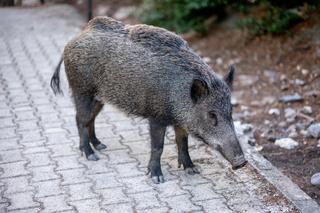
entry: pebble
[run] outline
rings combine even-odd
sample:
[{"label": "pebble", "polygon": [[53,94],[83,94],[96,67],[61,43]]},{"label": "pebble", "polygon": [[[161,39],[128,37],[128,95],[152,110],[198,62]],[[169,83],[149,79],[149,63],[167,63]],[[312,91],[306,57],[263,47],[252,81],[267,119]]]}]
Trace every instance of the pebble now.
[{"label": "pebble", "polygon": [[239,104],[238,100],[234,97],[231,97],[231,102],[232,106],[238,106]]},{"label": "pebble", "polygon": [[305,81],[304,81],[300,79],[295,79],[294,82],[295,85],[301,86],[305,85]]},{"label": "pebble", "polygon": [[316,138],[320,138],[320,123],[317,123],[310,125],[307,130],[307,136],[310,137]]},{"label": "pebble", "polygon": [[277,73],[275,71],[271,70],[264,70],[263,72],[264,76],[268,78],[270,83],[274,83],[279,82],[279,77]]},{"label": "pebble", "polygon": [[311,177],[311,184],[314,185],[320,186],[320,172],[316,173]]},{"label": "pebble", "polygon": [[210,63],[211,62],[211,58],[207,57],[204,57],[202,58],[205,63]]},{"label": "pebble", "polygon": [[301,71],[303,75],[308,75],[309,74],[309,70],[305,69],[302,69]]},{"label": "pebble", "polygon": [[313,110],[312,112],[312,107],[310,106],[304,106],[302,112],[306,114],[312,114]]},{"label": "pebble", "polygon": [[303,101],[303,97],[296,93],[293,95],[282,96],[279,100],[281,102],[285,103],[296,102]]},{"label": "pebble", "polygon": [[263,97],[261,102],[263,105],[270,104],[274,103],[276,100],[276,98],[272,96],[265,96],[267,97]]},{"label": "pebble", "polygon": [[244,75],[239,75],[238,78],[239,81],[242,86],[250,86],[257,82],[259,79],[259,77],[254,75],[246,75],[242,74]]},{"label": "pebble", "polygon": [[296,117],[296,111],[294,109],[290,108],[286,108],[284,112],[286,120],[290,123],[294,121]]},{"label": "pebble", "polygon": [[222,57],[221,59],[220,57],[216,59],[216,64],[218,65],[222,65],[223,63]]},{"label": "pebble", "polygon": [[300,144],[296,141],[290,138],[280,138],[282,139],[278,139],[275,141],[275,145],[276,145],[282,148],[289,149],[289,150],[294,148]]},{"label": "pebble", "polygon": [[279,116],[280,114],[280,110],[276,108],[271,108],[268,112],[268,114],[273,115]]}]

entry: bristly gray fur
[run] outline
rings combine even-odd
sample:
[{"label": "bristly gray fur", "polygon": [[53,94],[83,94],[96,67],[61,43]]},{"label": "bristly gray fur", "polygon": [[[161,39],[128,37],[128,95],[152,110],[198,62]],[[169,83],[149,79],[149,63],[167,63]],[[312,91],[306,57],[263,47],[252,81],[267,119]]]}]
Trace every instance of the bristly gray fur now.
[{"label": "bristly gray fur", "polygon": [[214,85],[219,84],[221,90],[221,85],[227,88],[224,84],[201,59],[187,44],[181,37],[164,29],[145,25],[139,25],[129,26],[108,17],[97,17],[89,22],[88,26],[81,35],[69,42],[64,51],[64,61],[68,78],[74,95],[90,95],[94,93],[96,98],[101,101],[111,103],[128,113],[146,117],[155,117],[169,121],[178,118],[175,114],[181,111],[176,103],[179,102],[188,102],[190,86],[195,77],[202,78]]},{"label": "bristly gray fur", "polygon": [[67,77],[75,99],[92,98],[99,102],[113,104],[125,112],[153,120],[165,126],[170,125],[178,126],[209,144],[218,143],[222,148],[224,156],[231,162],[238,156],[244,156],[235,134],[232,118],[232,108],[230,100],[234,69],[232,66],[225,80],[219,78],[207,64],[196,54],[180,36],[161,28],[145,25],[126,25],[109,17],[97,17],[90,21],[85,30],[78,36],[66,45],[63,56]]}]

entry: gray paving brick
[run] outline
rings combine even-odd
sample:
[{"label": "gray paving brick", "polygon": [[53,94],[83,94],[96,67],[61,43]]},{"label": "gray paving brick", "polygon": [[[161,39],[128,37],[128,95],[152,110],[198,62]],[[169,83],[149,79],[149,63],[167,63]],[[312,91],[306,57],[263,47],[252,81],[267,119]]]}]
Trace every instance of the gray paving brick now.
[{"label": "gray paving brick", "polygon": [[84,172],[88,175],[99,174],[111,173],[115,174],[115,170],[107,165],[108,161],[108,159],[104,158],[99,160],[100,163],[98,165],[97,163],[92,161],[88,161],[85,157],[83,157],[79,159],[79,163],[80,163],[86,167],[86,172]]},{"label": "gray paving brick", "polygon": [[40,128],[38,124],[37,120],[25,120],[27,121],[23,121],[19,122],[19,123],[17,127],[17,131],[32,131],[37,129],[41,129]]},{"label": "gray paving brick", "polygon": [[219,199],[211,199],[209,200],[200,201],[194,202],[198,205],[202,206],[204,211],[207,212],[218,212],[233,213],[234,211],[228,206],[227,205],[224,201],[225,200]]},{"label": "gray paving brick", "polygon": [[53,196],[38,198],[42,203],[44,207],[44,209],[40,212],[56,212],[69,210],[73,210],[73,207],[67,204],[66,199],[66,195],[56,195],[58,196]]},{"label": "gray paving brick", "polygon": [[82,183],[78,184],[73,184],[65,186],[65,190],[66,188],[70,195],[69,199],[70,201],[83,200],[87,199],[98,198],[98,194],[93,193],[92,189],[93,185],[92,183]]},{"label": "gray paving brick", "polygon": [[29,160],[29,162],[28,167],[32,167],[45,166],[52,164],[54,164],[53,163],[50,158],[49,153],[35,153],[31,154],[25,155]]},{"label": "gray paving brick", "polygon": [[19,133],[21,136],[20,144],[21,142],[21,144],[31,142],[42,140],[44,139],[39,130],[35,130],[33,131],[24,131]]},{"label": "gray paving brick", "polygon": [[33,176],[32,181],[36,182],[41,181],[43,181],[57,179],[59,178],[59,176],[54,170],[55,166],[53,165],[48,165],[50,166],[46,166],[36,167],[32,168],[32,172]]},{"label": "gray paving brick", "polygon": [[[85,199],[87,200],[72,201],[68,202],[73,206],[74,206],[79,213],[86,213],[90,212],[99,213],[106,213],[107,211],[100,208],[99,203],[100,201],[97,199]],[[118,203],[117,205],[119,205]]]},{"label": "gray paving brick", "polygon": [[108,151],[106,152],[109,158],[109,164],[120,164],[136,162],[136,160],[129,155],[129,150],[113,150],[109,152]]},{"label": "gray paving brick", "polygon": [[138,170],[137,169],[138,164],[135,162],[133,163],[128,163],[115,165],[114,167],[117,171],[118,175],[116,176],[121,177],[129,177],[140,176],[145,175],[145,173]]},{"label": "gray paving brick", "polygon": [[9,177],[13,177],[27,175],[31,173],[29,172],[25,169],[25,165],[27,164],[27,161],[18,161],[20,162],[15,162],[3,164],[1,166],[3,172],[0,177],[2,178]]},{"label": "gray paving brick", "polygon": [[143,176],[132,177],[118,178],[118,179],[120,182],[126,186],[126,193],[129,194],[143,192],[148,191],[152,191],[153,189],[153,187],[151,185],[147,184],[147,182],[149,178],[145,175]]},{"label": "gray paving brick", "polygon": [[63,178],[62,185],[67,185],[81,183],[89,182],[91,180],[89,179],[83,175],[85,171],[85,169],[84,168],[80,168],[79,169],[75,169],[61,170],[56,172],[61,175],[62,175],[62,180]]},{"label": "gray paving brick", "polygon": [[189,192],[181,188],[178,181],[176,180],[173,181],[168,181],[163,184],[159,185],[157,188],[157,189],[159,193],[159,197],[162,198],[166,198],[168,197],[181,195],[186,194]]},{"label": "gray paving brick", "polygon": [[63,192],[60,188],[60,180],[47,180],[49,181],[45,181],[37,182],[33,184],[35,187],[37,192],[35,196],[37,198],[46,197],[50,196],[63,194]]},{"label": "gray paving brick", "polygon": [[192,201],[196,201],[214,199],[223,199],[223,196],[214,191],[211,183],[207,183],[209,184],[198,184],[195,186],[185,186],[182,188],[186,189],[191,192],[192,196],[193,194]]},{"label": "gray paving brick", "polygon": [[104,206],[104,210],[105,208],[108,212],[113,213],[125,212],[129,213],[134,212],[133,207],[132,208],[133,204],[134,203],[116,203],[118,204],[113,204]]},{"label": "gray paving brick", "polygon": [[11,139],[15,138],[19,138],[18,137],[15,131],[15,127],[5,127],[7,128],[2,128],[1,130],[0,141],[3,140]]},{"label": "gray paving brick", "polygon": [[10,211],[11,210],[13,210],[25,208],[32,208],[40,206],[40,203],[35,202],[33,199],[33,192],[20,192],[22,193],[17,193],[5,195],[10,199],[10,204],[7,209]]},{"label": "gray paving brick", "polygon": [[114,175],[116,174],[110,173],[106,173],[102,174],[98,174],[90,175],[90,179],[92,179],[95,183],[94,189],[100,189],[111,188],[120,187],[121,185],[117,180],[117,179]]},{"label": "gray paving brick", "polygon": [[7,189],[5,192],[5,194],[10,194],[20,192],[30,191],[34,189],[33,188],[29,183],[28,180],[29,180],[31,176],[18,176],[20,177],[15,177],[7,178],[0,180],[4,183],[5,183]]},{"label": "gray paving brick", "polygon": [[40,207],[36,207],[34,208],[20,209],[16,209],[12,211],[8,211],[10,212],[19,213],[37,213],[41,211],[41,208]]},{"label": "gray paving brick", "polygon": [[0,118],[0,127],[1,129],[7,127],[15,127],[15,123],[13,121],[12,117],[2,117],[4,118]]},{"label": "gray paving brick", "polygon": [[[48,147],[52,152],[51,157],[55,158],[56,161],[57,159],[57,157],[61,157],[66,156],[75,155],[75,152],[73,148],[73,144],[71,143],[67,144],[57,144],[49,145]],[[63,161],[63,157],[61,160]],[[59,160],[58,160],[59,162],[61,161]]]},{"label": "gray paving brick", "polygon": [[112,204],[123,203],[129,202],[132,200],[124,194],[123,189],[123,188],[119,187],[121,188],[117,188],[105,189],[97,190],[102,196],[103,197],[102,206],[104,206]]},{"label": "gray paving brick", "polygon": [[[42,141],[37,141],[39,142],[34,142],[26,143],[24,144],[24,148],[22,153],[25,155],[39,153],[44,153],[49,152],[49,148],[45,146],[44,147],[44,142]],[[28,145],[32,145],[33,146],[28,146]]]},{"label": "gray paving brick", "polygon": [[64,156],[56,157],[53,159],[57,162],[58,168],[57,166],[57,170],[63,170],[74,169],[83,168],[83,165],[79,164],[78,160],[76,160],[80,157],[77,155],[73,155],[71,156]]},{"label": "gray paving brick", "polygon": [[1,151],[5,151],[7,150],[20,149],[24,147],[18,143],[18,139],[2,139],[4,140],[0,140],[0,145],[1,143],[0,150]]},{"label": "gray paving brick", "polygon": [[167,198],[161,198],[172,208],[172,212],[183,212],[201,210],[201,207],[194,205],[190,200],[190,195],[178,195],[180,196],[175,196]]},{"label": "gray paving brick", "polygon": [[134,199],[137,204],[136,207],[137,211],[139,209],[145,209],[150,208],[161,207],[162,206],[157,197],[156,192],[152,191],[148,191],[148,192],[139,193],[129,194],[130,197]]}]

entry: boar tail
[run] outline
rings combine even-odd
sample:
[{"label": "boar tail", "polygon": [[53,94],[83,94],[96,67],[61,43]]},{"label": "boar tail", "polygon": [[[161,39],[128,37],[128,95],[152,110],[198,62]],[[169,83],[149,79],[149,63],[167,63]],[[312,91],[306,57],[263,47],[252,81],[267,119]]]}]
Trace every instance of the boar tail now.
[{"label": "boar tail", "polygon": [[51,79],[50,85],[55,95],[58,94],[63,94],[63,93],[60,87],[60,76],[59,78],[60,68],[63,61],[63,57],[62,56],[59,62]]}]

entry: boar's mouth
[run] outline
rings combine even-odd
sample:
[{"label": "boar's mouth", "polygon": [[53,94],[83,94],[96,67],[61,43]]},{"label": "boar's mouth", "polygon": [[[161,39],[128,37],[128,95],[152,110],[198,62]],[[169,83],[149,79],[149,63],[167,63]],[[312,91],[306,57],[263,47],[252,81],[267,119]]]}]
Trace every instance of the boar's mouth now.
[{"label": "boar's mouth", "polygon": [[209,143],[205,141],[205,139],[201,136],[199,134],[195,133],[194,136],[198,139],[202,141],[204,143],[208,145],[209,145]]}]

